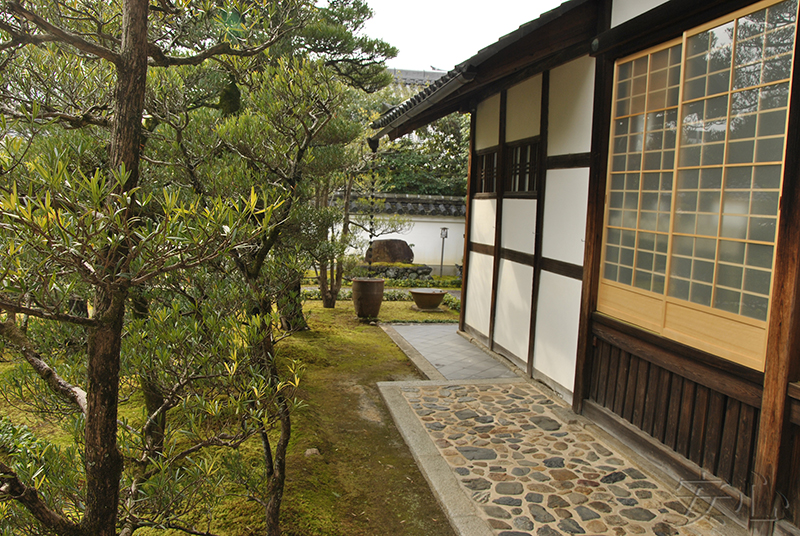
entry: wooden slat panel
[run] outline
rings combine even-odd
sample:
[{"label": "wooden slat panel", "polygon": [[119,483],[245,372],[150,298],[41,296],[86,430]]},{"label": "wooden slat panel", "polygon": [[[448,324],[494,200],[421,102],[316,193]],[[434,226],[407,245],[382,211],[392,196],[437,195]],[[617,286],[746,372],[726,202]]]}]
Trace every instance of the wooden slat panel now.
[{"label": "wooden slat panel", "polygon": [[[658,384],[658,394],[657,403],[654,416],[653,437],[665,444],[667,444],[665,436],[666,432],[669,412],[669,405],[672,388],[673,375],[668,371],[660,368]],[[676,378],[676,382],[681,379]]]},{"label": "wooden slat panel", "polygon": [[725,409],[726,397],[723,395],[714,391],[710,391],[707,418],[706,436],[702,467],[716,474],[717,470],[717,463],[719,459],[723,428],[725,421]]},{"label": "wooden slat panel", "polygon": [[705,447],[707,426],[709,395],[709,389],[703,386],[697,386],[695,395],[694,406],[694,414],[692,426],[692,434],[689,452],[689,459],[701,466],[703,459],[703,451]]},{"label": "wooden slat panel", "polygon": [[610,363],[610,358],[611,346],[603,341],[599,341],[599,344],[603,344],[602,349],[599,355],[599,362],[597,380],[597,394],[595,400],[601,405],[605,405],[606,394],[607,390],[607,382]]},{"label": "wooden slat panel", "polygon": [[641,428],[647,433],[655,437],[654,427],[655,415],[659,399],[663,398],[665,393],[660,392],[659,385],[659,378],[663,369],[651,364],[649,366],[649,375],[646,389],[646,393],[643,422]]},{"label": "wooden slat panel", "polygon": [[789,507],[792,522],[797,526],[800,526],[800,429],[796,426],[790,426],[790,433],[792,438],[791,461],[791,468],[787,483],[787,489],[784,490],[784,494],[790,502]]},{"label": "wooden slat panel", "polygon": [[619,363],[617,373],[617,378],[613,411],[618,415],[622,415],[625,399],[627,385],[630,357],[630,353],[624,351],[620,353]]},{"label": "wooden slat panel", "polygon": [[647,390],[649,379],[649,372],[650,368],[648,362],[644,360],[638,360],[638,375],[635,399],[635,404],[632,423],[637,427],[641,429],[643,426],[645,410],[647,402]]},{"label": "wooden slat panel", "polygon": [[608,371],[606,394],[604,404],[605,407],[612,409],[613,407],[615,397],[617,381],[617,372],[621,351],[615,345],[611,350]]},{"label": "wooden slat panel", "polygon": [[672,375],[669,403],[667,414],[666,427],[664,437],[664,443],[673,450],[676,449],[676,442],[678,434],[678,428],[679,424],[682,395],[684,380],[676,375]]},{"label": "wooden slat panel", "polygon": [[763,375],[726,360],[721,359],[690,348],[685,348],[665,339],[656,337],[609,318],[602,315],[596,315],[592,326],[594,335],[611,344],[694,382],[705,386],[757,408],[761,403],[761,386]]},{"label": "wooden slat panel", "polygon": [[592,349],[592,355],[591,359],[592,363],[592,369],[590,377],[591,378],[589,388],[589,398],[593,400],[597,401],[599,386],[600,369],[602,357],[601,354],[608,349],[608,345],[594,338],[595,343]]},{"label": "wooden slat panel", "polygon": [[756,424],[755,411],[752,407],[743,404],[741,409],[740,416],[739,430],[736,445],[736,450],[731,484],[738,489],[749,494],[748,484],[753,453],[754,439],[754,433],[756,429]]},{"label": "wooden slat panel", "polygon": [[639,359],[634,356],[630,356],[629,366],[627,376],[627,384],[622,415],[624,419],[630,422],[633,422],[633,414],[636,403],[635,397],[636,393],[638,379]]},{"label": "wooden slat panel", "polygon": [[680,420],[678,428],[678,436],[676,442],[676,451],[687,458],[689,457],[689,447],[692,433],[693,411],[693,406],[696,384],[688,380],[684,379],[683,391],[680,406]]},{"label": "wooden slat panel", "polygon": [[736,446],[736,442],[738,434],[740,410],[743,404],[731,398],[728,398],[725,413],[717,474],[719,477],[728,482],[732,482],[733,468],[735,460]]}]

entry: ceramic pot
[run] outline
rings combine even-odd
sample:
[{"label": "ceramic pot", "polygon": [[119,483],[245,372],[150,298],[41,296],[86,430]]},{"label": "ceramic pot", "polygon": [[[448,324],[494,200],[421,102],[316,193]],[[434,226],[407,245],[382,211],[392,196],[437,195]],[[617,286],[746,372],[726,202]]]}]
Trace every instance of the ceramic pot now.
[{"label": "ceramic pot", "polygon": [[379,313],[383,297],[384,279],[362,278],[356,278],[352,280],[352,299],[354,304],[356,315],[360,318],[377,318]]},{"label": "ceramic pot", "polygon": [[421,310],[437,310],[443,299],[446,292],[440,289],[426,288],[417,288],[415,289],[411,289],[410,292],[414,300],[416,306]]}]

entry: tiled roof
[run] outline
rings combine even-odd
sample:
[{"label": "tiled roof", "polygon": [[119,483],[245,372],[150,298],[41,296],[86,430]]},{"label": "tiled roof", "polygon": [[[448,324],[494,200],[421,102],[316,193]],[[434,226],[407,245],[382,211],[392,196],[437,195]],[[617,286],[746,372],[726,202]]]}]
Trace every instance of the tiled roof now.
[{"label": "tiled roof", "polygon": [[457,65],[453,69],[420,92],[399,105],[389,110],[376,120],[371,123],[371,127],[379,131],[370,138],[371,145],[377,146],[377,140],[417,115],[458,90],[462,85],[467,84],[475,78],[477,68],[506,48],[550,22],[562,16],[575,7],[586,2],[588,0],[569,0],[552,10],[542,14],[539,18],[522,25],[516,30],[502,37],[495,43],[479,51],[476,55]]},{"label": "tiled roof", "polygon": [[[377,206],[377,212],[383,214],[414,215],[466,217],[466,205],[464,197],[454,196],[435,196],[425,195],[391,194],[382,194],[376,194],[376,198],[380,200]],[[368,208],[368,200],[363,198],[351,200],[350,209],[353,213],[364,213]]]},{"label": "tiled roof", "polygon": [[415,86],[427,86],[433,83],[447,73],[445,71],[435,70],[419,70],[397,69],[391,68],[386,70],[393,76],[395,84]]}]

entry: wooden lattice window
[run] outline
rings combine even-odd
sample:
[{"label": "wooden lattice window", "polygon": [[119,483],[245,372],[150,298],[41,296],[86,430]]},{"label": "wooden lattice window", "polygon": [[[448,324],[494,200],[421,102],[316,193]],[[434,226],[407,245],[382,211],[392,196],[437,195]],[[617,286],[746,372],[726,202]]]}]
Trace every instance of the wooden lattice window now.
[{"label": "wooden lattice window", "polygon": [[476,188],[475,193],[497,193],[498,151],[496,147],[495,148],[479,151],[476,156],[475,184]]},{"label": "wooden lattice window", "polygon": [[539,140],[537,138],[509,144],[507,151],[507,164],[505,170],[505,192],[512,194],[516,193],[537,194],[537,185],[539,154]]},{"label": "wooden lattice window", "polygon": [[616,68],[601,284],[598,309],[664,335],[758,369],[763,367],[783,167],[798,0],[779,2],[763,2],[684,34],[680,39],[616,62]]}]

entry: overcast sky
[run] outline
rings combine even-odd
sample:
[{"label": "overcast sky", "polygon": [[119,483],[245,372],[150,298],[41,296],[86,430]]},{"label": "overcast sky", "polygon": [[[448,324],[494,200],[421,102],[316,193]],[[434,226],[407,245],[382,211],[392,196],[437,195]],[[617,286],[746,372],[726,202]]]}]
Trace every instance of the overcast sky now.
[{"label": "overcast sky", "polygon": [[565,0],[367,0],[375,15],[365,26],[365,34],[371,37],[380,38],[399,49],[398,57],[387,62],[388,67],[412,70],[429,70],[433,67],[447,71],[525,23],[560,5]]}]

